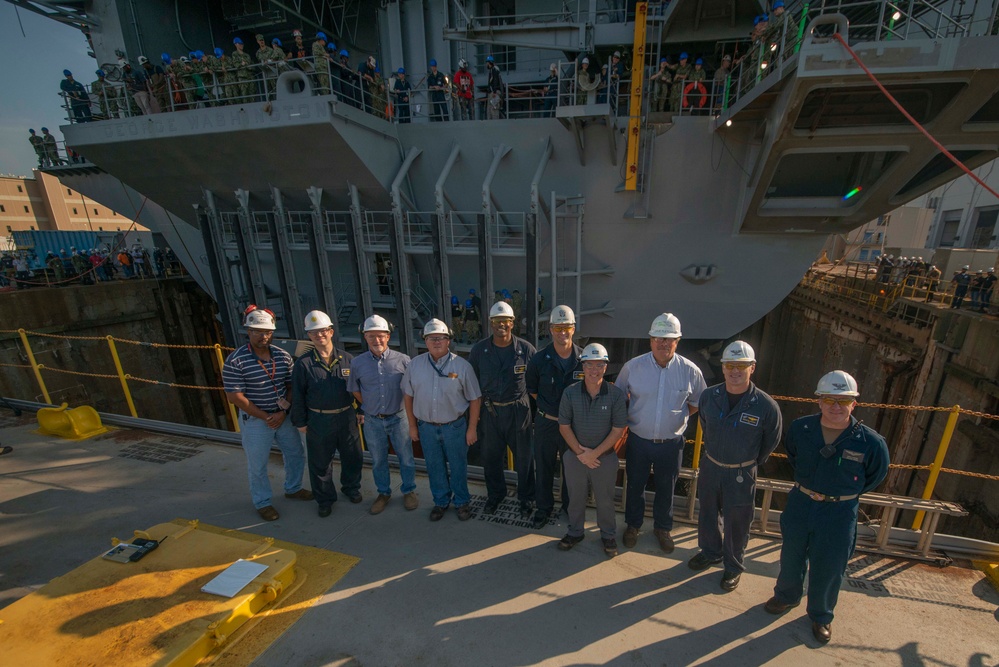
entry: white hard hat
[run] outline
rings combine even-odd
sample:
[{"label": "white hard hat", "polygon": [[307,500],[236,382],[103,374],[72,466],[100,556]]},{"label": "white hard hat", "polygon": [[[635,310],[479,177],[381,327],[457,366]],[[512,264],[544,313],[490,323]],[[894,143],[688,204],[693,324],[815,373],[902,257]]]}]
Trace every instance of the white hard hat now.
[{"label": "white hard hat", "polygon": [[256,309],[247,314],[244,320],[244,327],[249,328],[267,330],[273,331],[277,329],[273,315],[262,309]]},{"label": "white hard hat", "polygon": [[550,317],[550,324],[555,325],[566,324],[575,325],[575,320],[574,313],[571,308],[565,305],[558,305],[552,311]]},{"label": "white hard hat", "polygon": [[649,334],[650,337],[664,338],[681,338],[681,326],[679,321],[672,313],[664,313],[654,318]]},{"label": "white hard hat", "polygon": [[826,395],[859,396],[858,386],[856,380],[847,372],[840,370],[835,370],[824,375],[818,382],[815,395]]},{"label": "white hard hat", "polygon": [[585,57],[584,57],[581,62],[583,64],[589,64],[589,59]]},{"label": "white hard hat", "polygon": [[489,318],[514,318],[514,312],[511,306],[504,301],[499,301],[491,307],[489,314]]},{"label": "white hard hat", "polygon": [[305,332],[320,330],[332,327],[333,325],[329,316],[324,312],[317,310],[313,310],[306,315],[304,325]]},{"label": "white hard hat", "polygon": [[145,64],[149,62],[148,58],[144,56],[139,56],[138,59],[138,63],[141,64]]},{"label": "white hard hat", "polygon": [[551,63],[550,67],[550,71],[557,71],[557,67],[556,63]]},{"label": "white hard hat", "polygon": [[391,327],[386,319],[376,314],[369,317],[364,321],[362,328],[363,332],[374,331],[380,331],[391,332]]},{"label": "white hard hat", "polygon": [[450,338],[452,333],[444,322],[436,318],[428,321],[424,326],[422,334],[423,338],[426,338],[431,335],[439,334],[448,336]]},{"label": "white hard hat", "polygon": [[609,361],[608,353],[606,349],[603,345],[596,343],[591,343],[585,347],[580,356],[580,361]]},{"label": "white hard hat", "polygon": [[737,340],[729,344],[725,349],[721,358],[722,363],[729,362],[751,362],[755,363],[756,359],[754,349],[746,342]]}]

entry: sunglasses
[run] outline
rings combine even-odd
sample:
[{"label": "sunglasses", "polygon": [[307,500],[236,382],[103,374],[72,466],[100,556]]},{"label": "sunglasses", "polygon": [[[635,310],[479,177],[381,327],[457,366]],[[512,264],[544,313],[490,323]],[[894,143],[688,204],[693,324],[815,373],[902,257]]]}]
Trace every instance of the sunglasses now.
[{"label": "sunglasses", "polygon": [[722,364],[723,369],[732,370],[743,370],[751,368],[755,364],[749,363],[730,362],[726,362]]},{"label": "sunglasses", "polygon": [[838,405],[842,407],[848,407],[855,403],[855,399],[851,398],[840,398],[838,399],[830,397],[824,397],[818,400],[822,404],[828,406]]},{"label": "sunglasses", "polygon": [[561,333],[568,333],[573,331],[574,327],[573,325],[555,325],[550,327],[552,332]]}]

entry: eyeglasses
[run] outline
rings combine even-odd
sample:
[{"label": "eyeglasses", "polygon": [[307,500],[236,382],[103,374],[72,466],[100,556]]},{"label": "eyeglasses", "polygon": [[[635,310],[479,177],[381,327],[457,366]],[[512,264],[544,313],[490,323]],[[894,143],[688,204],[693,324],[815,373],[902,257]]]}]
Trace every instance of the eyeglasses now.
[{"label": "eyeglasses", "polygon": [[252,336],[268,336],[273,335],[274,332],[270,330],[248,329],[248,334]]},{"label": "eyeglasses", "polygon": [[449,338],[445,336],[430,336],[426,338],[426,342],[433,343],[437,343],[448,342]]},{"label": "eyeglasses", "polygon": [[723,362],[722,365],[723,369],[730,370],[745,370],[750,368],[754,366],[754,363],[740,362]]},{"label": "eyeglasses", "polygon": [[513,318],[491,318],[490,321],[493,325],[511,325],[512,327],[513,322]]},{"label": "eyeglasses", "polygon": [[823,397],[818,400],[822,405],[829,406],[838,405],[842,407],[849,407],[855,403],[855,398],[841,398]]},{"label": "eyeglasses", "polygon": [[550,326],[550,331],[557,333],[571,333],[574,329],[574,325],[554,325]]},{"label": "eyeglasses", "polygon": [[328,327],[324,329],[314,330],[307,332],[309,336],[327,336],[332,335],[333,329]]}]

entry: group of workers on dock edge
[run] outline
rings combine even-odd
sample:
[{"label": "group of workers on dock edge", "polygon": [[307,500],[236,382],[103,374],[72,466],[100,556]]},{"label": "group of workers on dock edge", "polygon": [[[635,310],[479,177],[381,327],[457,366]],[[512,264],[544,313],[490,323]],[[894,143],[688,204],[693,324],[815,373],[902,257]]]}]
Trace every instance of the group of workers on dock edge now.
[{"label": "group of workers on dock edge", "polygon": [[[623,546],[635,548],[644,521],[646,488],[650,473],[654,479],[653,533],[663,553],[673,553],[673,492],[678,479],[688,418],[696,413],[705,434],[699,481],[698,552],[687,563],[695,571],[722,564],[721,589],[732,592],[739,584],[754,511],[757,470],[777,447],[782,435],[782,415],[775,401],[751,381],[757,360],[752,346],[740,340],[727,345],[721,358],[725,382],[707,388],[698,366],[675,352],[682,332],[678,318],[667,312],[656,317],[649,332],[650,352],[626,361],[614,384],[604,379],[610,357],[602,344],[574,345],[575,315],[567,305],[555,306],[550,317],[551,343],[541,350],[514,334],[514,312],[501,300],[488,312],[492,335],[474,344],[467,360],[449,350],[454,334],[442,320],[430,319],[421,331],[428,351],[414,358],[389,348],[392,326],[380,315],[369,316],[361,326],[368,351],[355,356],[333,346],[333,320],[320,310],[307,313],[304,327],[315,348],[297,359],[271,342],[276,326],[272,312],[250,305],[243,317],[250,342],[230,353],[222,368],[226,396],[238,409],[252,502],[263,520],[277,520],[266,467],[273,444],[283,453],[285,498],[317,502],[319,517],[328,517],[338,497],[333,469],[334,453],[340,453],[340,492],[353,503],[361,503],[362,426],[378,495],[369,510],[374,516],[384,511],[393,496],[388,457],[390,443],[398,458],[404,509],[418,509],[413,441],[421,444],[433,500],[430,521],[440,521],[453,503],[459,521],[473,517],[467,479],[468,448],[478,442],[487,491],[483,515],[494,515],[508,493],[503,464],[508,445],[514,455],[520,516],[542,529],[555,510],[553,485],[560,458],[562,467],[562,503],[568,514],[568,531],[556,546],[566,552],[584,539],[585,508],[591,488],[604,551],[609,558],[618,554],[614,491],[623,444],[627,485]],[[840,369],[821,376],[816,391],[819,413],[794,420],[784,440],[795,483],[781,517],[780,573],[764,611],[780,615],[800,604],[808,571],[807,612],[815,639],[822,643],[830,641],[834,607],[855,543],[860,495],[876,488],[887,476],[890,455],[884,438],[852,417],[859,392],[855,378]],[[302,485],[307,460],[311,492]]]}]

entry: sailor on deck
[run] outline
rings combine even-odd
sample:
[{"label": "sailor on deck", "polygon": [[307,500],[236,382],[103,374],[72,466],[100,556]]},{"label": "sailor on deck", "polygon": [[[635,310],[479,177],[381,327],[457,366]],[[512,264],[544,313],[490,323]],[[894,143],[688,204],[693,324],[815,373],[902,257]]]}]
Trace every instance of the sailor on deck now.
[{"label": "sailor on deck", "polygon": [[782,543],[779,573],[773,596],[765,605],[766,612],[780,614],[800,604],[806,568],[809,576],[807,613],[812,622],[813,635],[821,644],[830,641],[833,613],[848,562],[854,551],[860,495],[876,488],[888,476],[889,452],[883,437],[851,416],[859,394],[855,378],[838,369],[826,374],[818,381],[817,392],[820,414],[799,418],[791,424],[785,444],[795,483],[781,517]]},{"label": "sailor on deck", "polygon": [[702,393],[698,405],[698,416],[704,433],[704,446],[697,489],[700,506],[698,526],[698,545],[701,551],[688,561],[688,566],[695,571],[725,561],[721,587],[728,592],[735,589],[745,568],[743,561],[755,510],[755,495],[758,466],[763,464],[776,447],[781,437],[782,419],[780,410],[772,398],[752,384],[751,377],[756,365],[755,351],[745,341],[735,341],[725,348],[721,360],[725,382],[709,388]]}]

